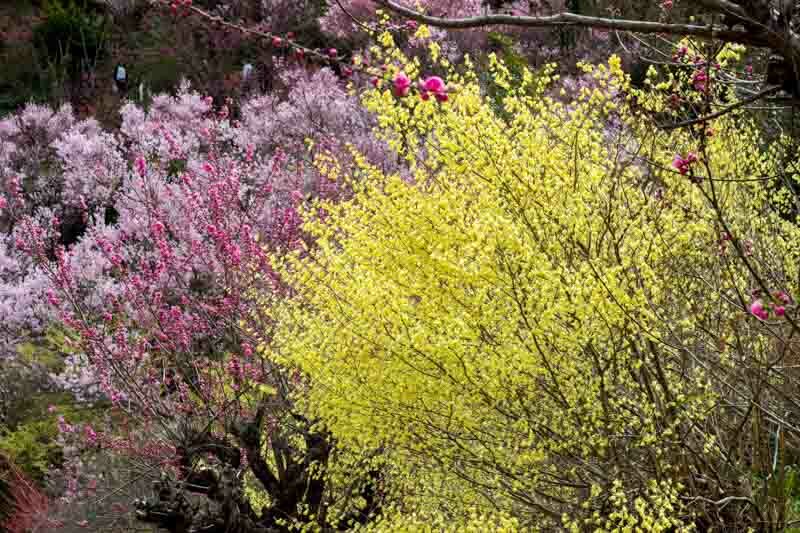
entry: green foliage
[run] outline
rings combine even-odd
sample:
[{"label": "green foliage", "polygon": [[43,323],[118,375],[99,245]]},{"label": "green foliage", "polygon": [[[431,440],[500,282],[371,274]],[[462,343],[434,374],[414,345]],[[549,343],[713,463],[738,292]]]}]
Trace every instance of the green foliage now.
[{"label": "green foliage", "polygon": [[12,6],[0,7],[0,34],[5,35],[0,41],[0,109],[0,116],[13,111],[30,100],[41,101],[47,98],[49,86],[38,65],[37,53],[30,41],[28,29],[37,11],[30,1],[19,1]]},{"label": "green foliage", "polygon": [[[496,50],[496,54],[508,69],[511,85],[517,87],[521,85],[523,80],[523,73],[528,69],[528,63],[526,58],[514,49],[515,41],[511,36],[498,32],[491,32],[488,36],[490,48]],[[503,101],[509,94],[507,88],[492,82],[490,70],[486,68],[481,70],[482,81],[486,88],[488,99],[495,111],[506,119],[512,118],[505,112]]]},{"label": "green foliage", "polygon": [[[103,413],[105,405],[97,405],[89,407],[73,404],[71,395],[64,393],[41,393],[32,398],[24,413],[24,419],[15,426],[0,426],[0,455],[4,455],[20,468],[28,478],[38,483],[43,482],[48,471],[54,467],[59,467],[63,458],[62,447],[58,440],[58,417],[63,416],[67,422],[71,424],[94,421]],[[49,409],[51,405],[55,407],[55,411],[51,413]]]},{"label": "green foliage", "polygon": [[46,331],[44,336],[38,339],[18,345],[17,350],[19,356],[24,361],[42,366],[52,373],[59,373],[64,369],[63,356],[73,352],[72,348],[68,346],[70,337],[70,334],[58,327],[51,327]]},{"label": "green foliage", "polygon": [[48,0],[45,4],[44,10],[45,20],[34,29],[34,40],[38,50],[43,57],[43,62],[51,68],[62,69],[69,75],[73,77],[88,69],[104,56],[108,29],[108,21],[104,16],[91,12],[85,3],[79,4],[74,0],[66,4],[59,0]]},{"label": "green foliage", "polygon": [[61,449],[57,442],[58,431],[55,417],[50,417],[44,420],[32,421],[21,425],[12,432],[0,427],[0,453],[4,454],[24,472],[30,479],[40,483],[44,481],[46,473],[55,465],[59,464],[62,459]]}]

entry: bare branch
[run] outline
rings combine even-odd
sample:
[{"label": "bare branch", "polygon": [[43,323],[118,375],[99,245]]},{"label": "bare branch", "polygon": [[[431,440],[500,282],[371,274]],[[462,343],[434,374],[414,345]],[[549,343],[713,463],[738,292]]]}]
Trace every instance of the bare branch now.
[{"label": "bare branch", "polygon": [[783,87],[779,86],[770,86],[760,91],[718,111],[704,116],[693,119],[680,122],[675,124],[663,125],[661,127],[668,131],[692,125],[709,121],[731,112],[753,102],[775,93]]},{"label": "bare branch", "polygon": [[698,3],[709,10],[723,14],[732,15],[740,19],[745,20],[750,18],[743,7],[728,0],[698,0]]},{"label": "bare branch", "polygon": [[[553,27],[576,26],[651,34],[666,34],[692,36],[704,39],[713,39],[756,46],[768,46],[767,42],[761,35],[745,30],[733,30],[714,25],[678,24],[588,16],[567,12],[563,12],[546,16],[523,16],[500,14],[495,14],[458,18],[445,18],[426,15],[398,4],[392,0],[375,0],[378,4],[395,13],[431,26],[450,29],[465,29],[499,25],[526,27]],[[715,5],[729,2],[714,1]]]}]

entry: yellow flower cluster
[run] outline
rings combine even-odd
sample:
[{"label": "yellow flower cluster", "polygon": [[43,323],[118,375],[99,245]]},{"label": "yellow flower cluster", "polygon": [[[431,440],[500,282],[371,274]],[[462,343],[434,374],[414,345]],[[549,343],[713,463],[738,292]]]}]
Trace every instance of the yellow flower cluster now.
[{"label": "yellow flower cluster", "polygon": [[[771,350],[741,298],[753,283],[749,269],[717,250],[721,214],[738,237],[778,251],[774,269],[797,272],[800,235],[764,210],[772,194],[762,182],[733,180],[774,172],[777,155],[759,151],[756,130],[729,117],[716,121],[717,135],[700,140],[690,131],[660,132],[630,106],[632,91],[616,57],[606,65],[584,67],[595,81],[568,103],[551,96],[552,71],[527,72],[515,87],[500,60],[491,63],[492,83],[505,89],[498,111],[472,73],[451,75],[447,83],[460,87],[447,104],[394,98],[389,91],[371,90],[364,103],[378,114],[382,135],[410,162],[413,178],[384,174],[362,163],[351,201],[314,205],[328,214],[305,225],[316,241],[313,249],[278,262],[281,273],[297,291],[297,298],[275,311],[282,322],[274,358],[301,369],[311,381],[300,402],[332,432],[341,446],[357,450],[383,449],[396,470],[392,480],[409,524],[443,519],[462,532],[480,516],[495,529],[594,528],[617,531],[659,531],[689,529],[694,514],[681,497],[692,451],[716,460],[722,452],[707,419],[728,391],[716,383],[746,353],[759,360]],[[698,152],[695,182],[670,167],[676,153]],[[739,351],[733,356],[729,341],[739,335]],[[782,280],[791,291],[796,279]]]}]

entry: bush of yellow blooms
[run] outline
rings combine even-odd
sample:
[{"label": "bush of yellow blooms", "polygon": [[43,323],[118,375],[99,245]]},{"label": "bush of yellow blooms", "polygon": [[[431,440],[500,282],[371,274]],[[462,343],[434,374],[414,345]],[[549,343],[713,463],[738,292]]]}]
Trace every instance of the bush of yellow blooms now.
[{"label": "bush of yellow blooms", "polygon": [[668,108],[669,90],[692,91],[691,80],[652,71],[644,89],[632,88],[617,59],[585,69],[593,81],[576,95],[558,94],[552,69],[523,73],[519,84],[498,59],[489,66],[493,98],[471,68],[449,70],[447,98],[408,98],[408,80],[421,76],[419,64],[401,57],[384,36],[384,58],[393,65],[403,90],[377,86],[365,96],[365,105],[379,115],[380,133],[411,165],[412,175],[388,175],[363,163],[351,170],[320,160],[332,180],[351,180],[353,198],[343,203],[314,203],[305,228],[315,245],[280,262],[278,268],[295,291],[294,299],[276,309],[282,325],[268,356],[299,369],[308,380],[298,400],[344,449],[380,455],[388,466],[380,486],[392,503],[371,528],[382,531],[593,530],[602,531],[779,530],[799,518],[794,509],[800,428],[798,324],[793,298],[798,294],[800,238],[786,184],[796,180],[796,155],[784,138],[766,140],[742,111],[683,128],[664,131],[649,117]]}]

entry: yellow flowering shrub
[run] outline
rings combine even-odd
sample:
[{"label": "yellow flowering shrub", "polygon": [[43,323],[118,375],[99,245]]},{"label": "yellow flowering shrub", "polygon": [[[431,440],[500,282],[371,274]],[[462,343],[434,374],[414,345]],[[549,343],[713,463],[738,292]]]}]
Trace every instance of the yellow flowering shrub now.
[{"label": "yellow flowering shrub", "polygon": [[[712,136],[690,129],[663,132],[653,128],[642,108],[657,106],[659,96],[633,92],[615,57],[607,65],[585,66],[595,81],[568,102],[551,96],[549,71],[525,74],[515,87],[501,61],[492,62],[491,81],[504,89],[500,110],[486,100],[486,90],[471,73],[450,75],[448,85],[455,88],[447,102],[395,97],[388,89],[368,92],[364,103],[378,114],[382,134],[411,164],[412,176],[386,175],[364,163],[352,199],[340,204],[318,203],[305,228],[315,239],[315,246],[277,265],[297,296],[278,310],[282,324],[273,357],[306,373],[310,385],[298,401],[349,450],[382,450],[393,471],[383,481],[397,504],[374,529],[427,531],[423,524],[443,523],[464,532],[485,516],[485,530],[522,530],[685,531],[726,512],[744,522],[755,516],[760,475],[767,476],[777,418],[794,408],[785,393],[790,374],[771,373],[777,353],[791,353],[792,310],[760,320],[749,312],[753,297],[773,311],[770,289],[797,294],[798,228],[778,215],[773,181],[753,179],[778,173],[783,148],[764,149],[756,129],[736,114],[716,119]],[[723,506],[715,501],[733,495],[741,498]]]}]

